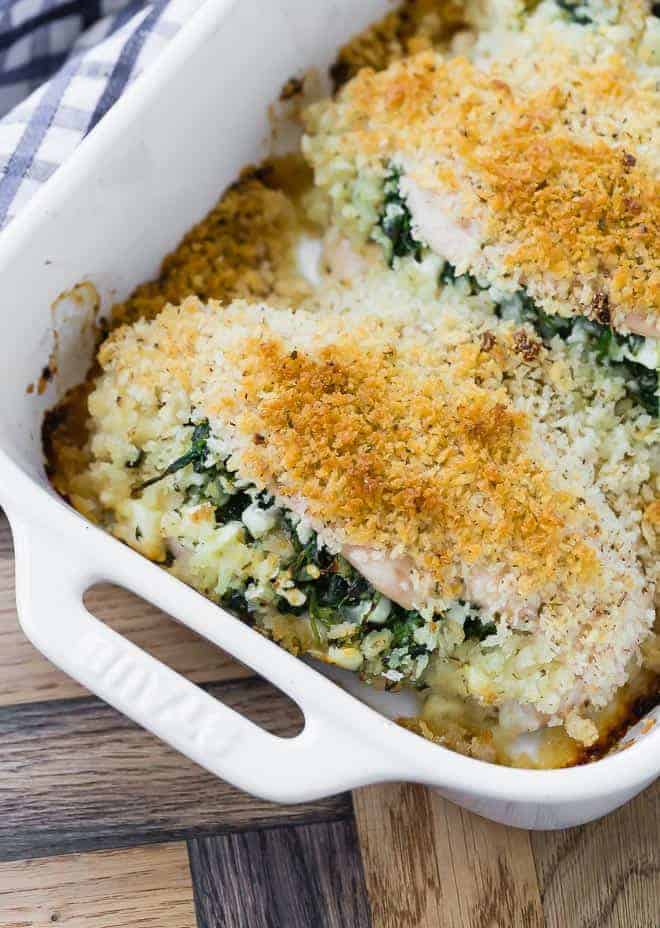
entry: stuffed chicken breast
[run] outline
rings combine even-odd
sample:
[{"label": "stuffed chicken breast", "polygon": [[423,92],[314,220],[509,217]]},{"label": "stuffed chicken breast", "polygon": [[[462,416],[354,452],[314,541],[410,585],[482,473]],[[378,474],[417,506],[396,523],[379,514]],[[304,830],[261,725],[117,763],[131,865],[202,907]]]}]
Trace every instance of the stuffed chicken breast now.
[{"label": "stuffed chicken breast", "polygon": [[548,332],[563,335],[575,326],[593,340],[594,350],[610,362],[636,364],[633,388],[657,411],[657,373],[660,363],[660,200],[658,127],[660,39],[654,18],[644,4],[559,4],[546,0],[527,14],[511,15],[508,30],[491,10],[494,27],[472,36],[464,54],[428,50],[397,61],[378,73],[365,67],[335,97],[309,108],[304,150],[315,171],[317,210],[354,242],[379,241],[390,266],[421,260],[431,251],[446,262],[445,275],[471,275],[475,286],[490,290],[497,298],[518,296]]},{"label": "stuffed chicken breast", "polygon": [[514,732],[559,725],[582,744],[594,742],[598,733],[589,713],[607,705],[626,678],[652,628],[654,585],[640,528],[608,501],[607,479],[599,483],[588,440],[574,448],[566,440],[567,423],[555,420],[544,392],[562,393],[574,375],[570,358],[551,353],[508,321],[447,304],[444,311],[375,313],[365,302],[335,313],[280,310],[238,302],[225,309],[191,299],[154,319],[117,330],[104,344],[98,357],[103,370],[89,399],[92,462],[85,477],[85,493],[98,501],[96,515],[114,534],[219,602],[237,610],[294,651],[305,651],[387,685],[457,687],[465,703],[496,718],[501,709]]}]

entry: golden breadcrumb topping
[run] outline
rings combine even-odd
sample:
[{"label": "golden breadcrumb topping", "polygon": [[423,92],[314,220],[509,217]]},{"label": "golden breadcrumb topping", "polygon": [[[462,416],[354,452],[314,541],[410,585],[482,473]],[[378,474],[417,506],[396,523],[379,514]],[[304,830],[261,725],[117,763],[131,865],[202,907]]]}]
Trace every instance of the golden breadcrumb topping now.
[{"label": "golden breadcrumb topping", "polygon": [[[606,298],[613,312],[634,311],[656,315],[660,313],[660,191],[657,156],[658,95],[652,83],[645,85],[619,56],[613,55],[596,65],[582,66],[555,47],[550,75],[529,74],[530,65],[497,60],[482,69],[464,57],[447,60],[430,51],[393,64],[381,74],[365,68],[341,93],[337,103],[316,105],[307,116],[311,133],[327,139],[329,150],[380,165],[396,160],[418,186],[432,193],[455,198],[460,223],[476,222],[482,248],[496,247],[490,259],[499,264],[503,277],[517,272],[529,280],[550,276],[553,291],[569,290],[578,302],[601,305]],[[314,163],[318,153],[313,137],[308,150]]]},{"label": "golden breadcrumb topping", "polygon": [[285,494],[305,498],[312,515],[325,521],[340,521],[353,542],[387,548],[396,540],[437,580],[444,579],[447,567],[460,559],[468,563],[505,558],[533,586],[557,574],[572,575],[581,581],[595,578],[596,552],[571,530],[576,498],[551,486],[547,472],[529,457],[529,417],[512,409],[503,391],[492,393],[473,382],[481,361],[469,344],[459,353],[451,371],[441,369],[421,346],[399,355],[394,338],[369,339],[363,331],[357,336],[344,336],[315,355],[289,350],[281,341],[248,339],[244,347],[241,401],[253,408],[239,419],[243,430],[266,437],[242,456],[243,466],[269,485],[276,484]]},{"label": "golden breadcrumb topping", "polygon": [[[593,544],[600,530],[581,499],[556,485],[531,451],[529,415],[513,409],[504,388],[489,389],[477,383],[498,368],[497,353],[469,343],[441,356],[427,348],[424,332],[397,347],[398,329],[385,323],[355,326],[349,335],[337,319],[339,334],[321,335],[309,352],[275,337],[265,327],[256,338],[250,331],[258,321],[252,308],[226,310],[222,327],[195,300],[188,300],[180,309],[169,308],[160,315],[149,335],[151,363],[145,364],[147,348],[139,334],[122,328],[102,346],[98,361],[130,380],[131,390],[150,391],[161,381],[163,391],[172,377],[186,394],[203,394],[203,407],[210,420],[241,434],[240,474],[288,497],[303,499],[311,516],[336,527],[351,543],[387,549],[399,546],[426,572],[442,583],[460,560],[468,564],[503,561],[521,577],[520,590],[528,593],[560,578],[569,585],[593,581],[599,567]],[[222,370],[216,365],[223,338],[229,339]]]}]

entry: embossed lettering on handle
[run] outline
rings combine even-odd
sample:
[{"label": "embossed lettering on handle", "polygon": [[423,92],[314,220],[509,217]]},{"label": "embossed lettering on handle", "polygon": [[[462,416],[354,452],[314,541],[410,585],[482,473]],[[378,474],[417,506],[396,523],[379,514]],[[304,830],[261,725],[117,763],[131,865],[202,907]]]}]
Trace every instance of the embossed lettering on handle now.
[{"label": "embossed lettering on handle", "polygon": [[[213,699],[187,680],[149,656],[137,653],[120,639],[111,641],[92,629],[85,634],[80,644],[78,658],[84,675],[93,674],[95,686],[112,691],[114,698],[124,702],[153,726],[162,726],[168,729],[176,729],[179,739],[192,750],[217,758],[225,757],[237,741],[239,734],[239,721],[231,718],[231,711],[209,700]],[[218,712],[223,712],[222,720],[218,719]]]}]

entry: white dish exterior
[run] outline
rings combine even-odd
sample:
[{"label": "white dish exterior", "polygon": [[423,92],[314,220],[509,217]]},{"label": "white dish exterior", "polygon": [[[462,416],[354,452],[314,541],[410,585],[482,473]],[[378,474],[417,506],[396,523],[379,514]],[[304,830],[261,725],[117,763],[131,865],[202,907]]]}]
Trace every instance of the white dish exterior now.
[{"label": "white dish exterior", "polygon": [[[44,474],[40,435],[43,412],[80,376],[89,357],[77,349],[85,316],[79,309],[63,327],[57,319],[59,376],[42,396],[25,393],[53,350],[53,301],[76,282],[92,281],[105,308],[155,273],[161,258],[210,207],[243,166],[265,154],[269,131],[267,108],[286,79],[312,66],[327,68],[340,44],[391,6],[382,0],[270,0],[208,0],[149,73],[132,88],[0,239],[0,265],[5,294],[5,334],[0,347],[0,499],[15,533],[18,612],[26,634],[46,656],[89,689],[211,771],[247,791],[275,801],[305,801],[381,780],[410,780],[436,787],[448,798],[491,819],[520,827],[540,829],[574,826],[606,814],[646,788],[660,773],[660,725],[645,722],[624,738],[630,748],[584,767],[550,771],[517,770],[484,763],[441,748],[403,729],[361,700],[369,699],[381,711],[380,697],[351,679],[350,694],[82,518],[55,495]],[[307,719],[303,733],[291,739],[279,739],[230,710],[90,615],[82,604],[83,591],[100,580],[115,582],[151,601],[273,682],[299,704]]]}]

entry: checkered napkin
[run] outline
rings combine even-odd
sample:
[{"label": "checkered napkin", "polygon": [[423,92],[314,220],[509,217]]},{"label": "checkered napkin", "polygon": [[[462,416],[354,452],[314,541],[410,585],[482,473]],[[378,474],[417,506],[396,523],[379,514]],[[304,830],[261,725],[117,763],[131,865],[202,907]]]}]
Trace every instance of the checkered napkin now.
[{"label": "checkered napkin", "polygon": [[192,16],[205,0],[13,0],[0,0],[0,228],[7,224],[105,114],[132,80],[148,67],[182,25]]}]

